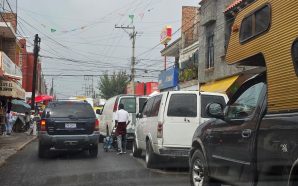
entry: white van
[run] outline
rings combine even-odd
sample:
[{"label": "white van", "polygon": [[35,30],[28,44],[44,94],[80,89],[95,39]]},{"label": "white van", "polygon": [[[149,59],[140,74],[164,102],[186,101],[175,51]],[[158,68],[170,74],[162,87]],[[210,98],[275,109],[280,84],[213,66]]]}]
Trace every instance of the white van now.
[{"label": "white van", "polygon": [[120,103],[124,104],[125,109],[129,114],[131,123],[127,126],[127,141],[135,139],[134,138],[134,134],[136,123],[136,114],[140,112],[141,109],[146,101],[148,97],[144,96],[126,95],[119,95],[111,98],[107,100],[104,106],[99,118],[100,124],[100,129],[101,139],[106,136],[111,134],[112,131],[115,125],[115,114],[118,109]]},{"label": "white van", "polygon": [[133,146],[133,156],[137,157],[141,155],[143,149],[146,153],[145,159],[148,168],[154,167],[158,161],[158,156],[163,156],[188,158],[188,154],[191,146],[192,137],[198,125],[209,119],[204,108],[210,103],[215,102],[215,101],[224,105],[227,103],[228,99],[225,94],[201,92],[195,91],[171,91],[169,92],[163,92],[148,99],[143,108],[141,113],[137,114],[137,124],[135,132],[135,138]]}]

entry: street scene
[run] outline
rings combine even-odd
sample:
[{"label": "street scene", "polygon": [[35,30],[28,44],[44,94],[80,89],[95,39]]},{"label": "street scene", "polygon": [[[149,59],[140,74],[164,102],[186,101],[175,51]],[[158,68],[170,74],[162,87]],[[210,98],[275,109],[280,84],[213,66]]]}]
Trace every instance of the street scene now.
[{"label": "street scene", "polygon": [[297,0],[259,0],[131,0],[123,1],[73,0],[69,1],[53,0],[1,0],[0,5],[0,186],[42,186],[129,185],[136,186],[140,185],[243,186],[298,186],[298,31]]}]

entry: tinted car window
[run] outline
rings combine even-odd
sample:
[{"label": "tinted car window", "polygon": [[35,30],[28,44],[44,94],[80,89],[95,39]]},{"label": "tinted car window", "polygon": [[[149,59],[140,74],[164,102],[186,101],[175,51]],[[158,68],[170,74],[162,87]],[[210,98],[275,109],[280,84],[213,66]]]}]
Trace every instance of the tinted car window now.
[{"label": "tinted car window", "polygon": [[121,98],[120,103],[124,104],[124,109],[129,113],[136,113],[136,98],[132,97],[130,98]]},{"label": "tinted car window", "polygon": [[197,115],[197,95],[195,94],[173,94],[170,99],[168,108],[168,112],[167,114],[168,116],[181,117],[196,117]]},{"label": "tinted car window", "polygon": [[161,102],[162,96],[163,95],[158,95],[160,96],[156,96],[152,107],[151,116],[153,117],[154,116],[158,116],[158,114]]},{"label": "tinted car window", "polygon": [[45,115],[45,113],[50,112],[50,117],[67,117],[71,116],[75,117],[86,118],[95,117],[95,113],[94,113],[93,109],[90,104],[79,102],[81,103],[75,102],[58,102],[54,103],[50,103],[46,109],[43,115]]},{"label": "tinted car window", "polygon": [[147,100],[147,98],[139,98],[139,112],[141,112],[144,105]]},{"label": "tinted car window", "polygon": [[293,44],[292,47],[292,55],[294,67],[297,77],[298,75],[298,39],[296,39]]},{"label": "tinted car window", "polygon": [[151,115],[151,109],[155,98],[153,97],[149,99],[148,100],[144,108],[142,113],[143,115],[143,117],[150,117]]},{"label": "tinted car window", "polygon": [[226,104],[225,100],[223,96],[207,95],[201,95],[201,116],[205,118],[209,118],[211,117],[207,115],[206,110],[207,105],[211,103],[218,103],[222,105],[223,107],[221,108],[224,108]]},{"label": "tinted car window", "polygon": [[256,84],[247,89],[246,91],[241,94],[235,102],[230,105],[228,109],[227,116],[230,119],[243,119],[248,117],[252,115],[254,112],[256,108],[260,94],[262,90],[265,85],[262,81],[261,83]]},{"label": "tinted car window", "polygon": [[270,14],[270,10],[269,6],[265,6],[265,7],[255,13],[256,25],[256,34],[262,33],[263,32],[268,29],[268,28],[270,24],[270,18],[271,20]]}]

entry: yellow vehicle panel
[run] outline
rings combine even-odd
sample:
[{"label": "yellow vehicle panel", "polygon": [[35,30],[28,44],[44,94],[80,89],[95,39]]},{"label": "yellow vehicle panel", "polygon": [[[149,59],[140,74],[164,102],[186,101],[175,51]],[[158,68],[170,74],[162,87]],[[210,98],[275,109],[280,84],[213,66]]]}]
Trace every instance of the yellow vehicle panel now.
[{"label": "yellow vehicle panel", "polygon": [[297,0],[288,0],[284,1],[280,0],[256,0],[255,2],[249,5],[244,9],[238,13],[234,23],[234,28],[241,26],[241,22],[245,16],[249,15],[250,13],[268,3],[271,7],[271,24],[268,31],[248,41],[241,44],[239,38],[240,30],[236,32],[232,32],[229,43],[226,58],[227,63],[232,64],[242,62],[248,58],[256,55],[262,53],[264,57],[267,69],[268,97],[268,112],[287,112],[295,110],[298,110],[298,78],[295,73],[293,63],[291,50],[294,40],[298,38],[298,16],[297,12],[298,8],[298,4]]}]

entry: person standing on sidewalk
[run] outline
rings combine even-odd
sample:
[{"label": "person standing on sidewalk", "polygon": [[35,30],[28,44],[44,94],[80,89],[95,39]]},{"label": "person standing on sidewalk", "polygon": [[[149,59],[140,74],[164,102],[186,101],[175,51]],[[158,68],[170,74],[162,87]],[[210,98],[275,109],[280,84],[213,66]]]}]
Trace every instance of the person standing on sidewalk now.
[{"label": "person standing on sidewalk", "polygon": [[126,128],[129,123],[130,123],[129,118],[129,114],[125,109],[124,111],[124,106],[121,102],[119,105],[119,110],[116,112],[115,117],[115,123],[117,140],[118,148],[118,154],[121,154],[126,153]]},{"label": "person standing on sidewalk", "polygon": [[12,129],[12,116],[11,111],[7,111],[6,114],[6,123],[5,121],[6,125],[6,133],[7,135],[11,135]]}]

